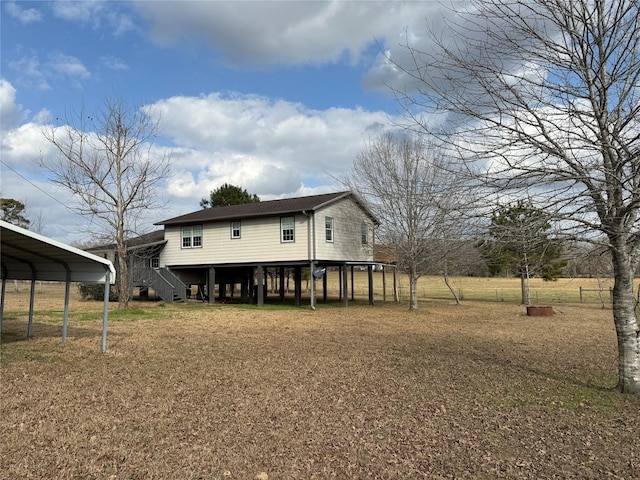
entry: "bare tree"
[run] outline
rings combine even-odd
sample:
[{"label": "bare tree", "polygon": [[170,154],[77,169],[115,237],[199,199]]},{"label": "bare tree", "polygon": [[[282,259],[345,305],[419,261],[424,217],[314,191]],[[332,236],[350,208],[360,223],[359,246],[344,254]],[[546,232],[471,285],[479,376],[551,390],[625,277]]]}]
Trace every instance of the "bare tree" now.
[{"label": "bare tree", "polygon": [[[596,242],[602,237],[611,254],[614,271],[613,314],[618,343],[618,388],[623,392],[640,394],[640,332],[634,308],[634,273],[640,261],[640,2],[636,0],[473,0],[442,30],[429,29],[434,50],[405,45],[410,63],[397,66],[410,76],[418,91],[395,90],[412,126],[445,142],[488,187],[515,197],[528,196],[560,220],[569,235]],[[427,122],[434,114],[438,115],[438,124]]]},{"label": "bare tree", "polygon": [[467,201],[457,190],[454,175],[446,169],[446,160],[440,151],[422,139],[404,134],[385,133],[370,140],[364,150],[358,154],[354,160],[350,176],[342,181],[369,203],[369,207],[382,222],[377,234],[381,242],[395,246],[398,268],[408,275],[410,287],[409,309],[414,310],[418,308],[417,291],[417,280],[428,271],[435,246],[447,244],[439,241],[446,237],[456,223],[450,219],[456,207]]},{"label": "bare tree", "polygon": [[156,186],[168,176],[169,160],[165,154],[153,155],[150,142],[159,134],[158,125],[142,108],[131,108],[121,99],[106,99],[102,109],[94,116],[88,116],[82,111],[74,116],[62,127],[47,126],[43,132],[46,139],[56,147],[60,154],[57,159],[43,159],[43,165],[51,172],[53,181],[71,192],[79,200],[78,213],[92,217],[94,228],[101,228],[105,237],[115,241],[117,256],[117,288],[120,308],[127,308],[130,292],[126,240],[136,234],[138,223],[150,209],[158,208]]}]

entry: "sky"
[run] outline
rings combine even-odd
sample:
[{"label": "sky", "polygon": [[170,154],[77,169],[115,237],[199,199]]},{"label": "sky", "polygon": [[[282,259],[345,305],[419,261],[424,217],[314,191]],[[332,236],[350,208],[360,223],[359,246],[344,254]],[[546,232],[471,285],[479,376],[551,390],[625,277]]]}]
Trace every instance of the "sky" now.
[{"label": "sky", "polygon": [[153,223],[200,209],[199,201],[224,183],[237,185],[264,200],[326,193],[344,189],[337,179],[348,173],[353,160],[371,137],[401,121],[401,110],[389,87],[410,88],[409,80],[388,62],[388,56],[400,62],[407,51],[401,47],[410,39],[412,45],[428,50],[427,25],[437,26],[449,11],[434,1],[150,1],[130,2],[108,1],[1,1],[0,66],[0,197],[17,199],[26,205],[25,213],[39,233],[66,243],[83,244],[91,241],[85,230],[91,220],[73,213],[77,200],[55,184],[42,164],[57,154],[41,132],[80,111],[98,111],[106,99],[120,97],[129,105],[144,105],[159,123],[161,132],[150,151],[157,155],[170,154],[170,172],[159,193],[166,206],[148,212],[148,230],[154,229]]}]

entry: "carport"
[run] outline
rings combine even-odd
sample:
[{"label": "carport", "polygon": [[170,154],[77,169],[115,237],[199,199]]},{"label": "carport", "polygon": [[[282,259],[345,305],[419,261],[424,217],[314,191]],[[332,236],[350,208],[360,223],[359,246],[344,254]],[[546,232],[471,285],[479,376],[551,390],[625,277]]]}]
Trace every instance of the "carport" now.
[{"label": "carport", "polygon": [[23,280],[31,282],[28,328],[28,336],[32,337],[34,307],[35,287],[36,281],[56,281],[65,283],[65,291],[62,342],[66,344],[70,287],[71,282],[104,283],[105,287],[102,332],[102,352],[106,352],[106,344],[109,296],[109,285],[115,282],[115,269],[111,261],[16,226],[0,220],[0,249],[2,281],[0,311],[0,334],[2,330],[2,321],[4,312],[6,285],[7,280]]}]

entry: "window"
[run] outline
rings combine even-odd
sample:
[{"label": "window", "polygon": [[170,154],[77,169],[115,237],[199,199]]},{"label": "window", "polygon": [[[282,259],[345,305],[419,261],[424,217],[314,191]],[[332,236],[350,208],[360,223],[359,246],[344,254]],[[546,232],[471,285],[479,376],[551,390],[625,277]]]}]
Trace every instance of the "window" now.
[{"label": "window", "polygon": [[150,259],[150,268],[158,269],[159,267],[159,257],[155,256]]},{"label": "window", "polygon": [[361,226],[361,241],[362,245],[367,245],[368,243],[368,227],[366,223],[362,223]]},{"label": "window", "polygon": [[199,225],[192,226],[182,227],[181,236],[182,234],[182,248],[197,248],[202,247],[202,227],[203,226]]},{"label": "window", "polygon": [[241,237],[241,222],[239,221],[233,221],[235,222],[231,222],[231,239],[240,239]]},{"label": "window", "polygon": [[281,217],[281,242],[294,242],[294,223],[295,217]]},{"label": "window", "polygon": [[326,242],[333,242],[334,240],[334,219],[331,217],[325,217],[325,236]]}]

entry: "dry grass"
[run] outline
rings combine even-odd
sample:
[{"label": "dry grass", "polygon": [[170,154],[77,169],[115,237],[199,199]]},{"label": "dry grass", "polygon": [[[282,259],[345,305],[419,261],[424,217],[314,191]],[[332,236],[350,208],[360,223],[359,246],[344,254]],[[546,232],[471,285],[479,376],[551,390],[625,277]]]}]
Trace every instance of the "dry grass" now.
[{"label": "dry grass", "polygon": [[7,291],[2,350],[0,478],[165,479],[253,479],[262,471],[271,479],[432,478],[640,478],[639,400],[613,392],[616,370],[616,346],[610,311],[592,306],[564,305],[551,317],[527,318],[518,304],[466,302],[458,307],[447,301],[424,301],[417,313],[395,305],[308,308],[258,308],[196,304],[134,303],[131,311],[111,314],[107,354],[100,354],[101,303],[72,301],[68,344],[60,344],[61,297],[47,294],[48,285],[37,299],[33,340],[26,340],[26,294]]}]

